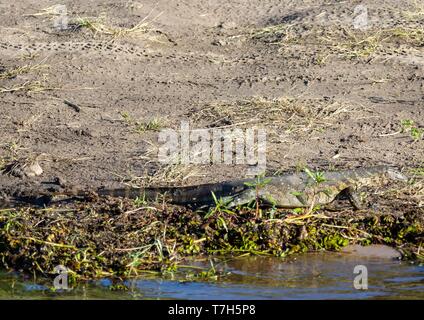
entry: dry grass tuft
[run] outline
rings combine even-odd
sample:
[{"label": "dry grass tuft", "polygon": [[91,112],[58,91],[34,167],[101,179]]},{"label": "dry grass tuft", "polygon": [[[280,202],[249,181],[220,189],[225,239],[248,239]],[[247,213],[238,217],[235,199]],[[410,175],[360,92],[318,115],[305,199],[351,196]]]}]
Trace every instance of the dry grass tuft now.
[{"label": "dry grass tuft", "polygon": [[402,28],[398,27],[400,28],[389,29],[391,30],[386,30],[386,31],[388,35],[391,39],[402,40],[408,44],[415,47],[420,47],[424,45],[424,29],[423,27],[417,28]]},{"label": "dry grass tuft", "polygon": [[[133,36],[139,36],[147,33],[150,31],[157,31],[150,26],[150,22],[157,18],[161,13],[149,21],[148,20],[153,11],[153,10],[138,23],[132,27],[120,27],[111,25],[106,22],[106,17],[104,14],[99,17],[79,17],[75,19],[69,16],[69,30],[86,29],[91,31],[96,35],[102,35],[109,36],[113,38],[119,38]],[[24,15],[25,16],[29,16],[36,17],[45,16],[52,19],[63,14],[60,10],[64,7],[60,5],[54,5],[38,12]],[[140,8],[142,5],[136,2],[134,3],[128,3],[128,9]]]},{"label": "dry grass tuft", "polygon": [[357,58],[366,58],[381,52],[390,53],[395,53],[398,48],[397,44],[404,44],[413,47],[420,47],[424,45],[424,29],[421,27],[397,27],[371,31],[351,31],[346,29],[334,30],[328,30],[325,35],[321,38],[321,42],[325,45],[329,46],[329,51],[343,57],[352,59]]},{"label": "dry grass tuft", "polygon": [[295,42],[297,38],[292,29],[293,25],[279,24],[255,29],[250,32],[250,38],[253,39],[262,40],[269,43],[284,43]]},{"label": "dry grass tuft", "polygon": [[172,186],[178,186],[187,185],[190,178],[199,177],[203,176],[200,169],[192,165],[183,164],[179,163],[161,164],[157,163],[156,167],[153,171],[146,169],[142,176],[132,176],[126,184],[131,186],[142,187]]},{"label": "dry grass tuft", "polygon": [[417,21],[421,20],[424,16],[424,5],[415,0],[413,3],[413,7],[411,10],[405,11],[402,12],[403,16],[410,21]]},{"label": "dry grass tuft", "polygon": [[83,17],[85,18],[78,18],[74,24],[78,28],[85,28],[92,31],[96,35],[98,34],[112,37],[113,39],[118,38],[133,36],[139,36],[144,35],[152,31],[159,31],[152,28],[150,24],[163,13],[159,13],[155,18],[148,20],[153,12],[153,8],[146,17],[144,17],[139,23],[134,26],[129,28],[112,26],[106,23],[106,17],[102,16],[97,18]]},{"label": "dry grass tuft", "polygon": [[378,32],[371,34],[364,32],[354,32],[344,29],[342,30],[332,31],[328,31],[325,36],[322,37],[321,40],[324,44],[329,46],[331,51],[335,52],[338,55],[342,56],[346,58],[361,58],[368,57],[376,52],[380,46],[382,41],[382,33]]},{"label": "dry grass tuft", "polygon": [[303,39],[305,44],[312,41],[311,39],[316,38],[319,44],[317,50],[324,63],[329,56],[334,55],[349,59],[356,59],[369,58],[376,54],[383,53],[395,54],[399,48],[398,44],[403,44],[412,47],[420,47],[424,45],[424,30],[422,27],[418,28],[406,27],[398,27],[377,30],[359,31],[349,30],[344,28],[338,29],[327,29],[319,36],[318,34],[312,35],[308,35],[307,39]]},{"label": "dry grass tuft", "polygon": [[13,93],[23,91],[21,92],[30,93],[39,93],[44,92],[50,90],[54,90],[54,88],[47,86],[47,84],[43,81],[26,81],[26,82],[8,87],[0,87],[0,94],[3,93]]},{"label": "dry grass tuft", "polygon": [[137,122],[136,125],[136,132],[143,133],[147,131],[158,131],[165,127],[167,123],[166,119],[164,118],[159,117],[155,117],[145,122]]},{"label": "dry grass tuft", "polygon": [[54,5],[43,9],[40,11],[35,13],[25,14],[22,16],[29,16],[33,17],[46,16],[50,17],[57,16],[61,14],[58,9],[61,6],[59,5]]},{"label": "dry grass tuft", "polygon": [[249,100],[233,102],[215,103],[208,106],[197,112],[192,114],[191,118],[195,122],[207,121],[207,127],[234,127],[232,126],[244,127],[247,125],[257,125],[266,126],[270,131],[292,133],[309,132],[307,131],[318,130],[333,125],[334,121],[340,118],[341,115],[351,111],[349,107],[342,103],[334,101],[328,101],[324,99],[315,99],[305,100],[285,97],[269,100],[262,97],[255,97]]},{"label": "dry grass tuft", "polygon": [[48,67],[48,65],[42,64],[30,64],[28,65],[20,66],[13,69],[7,70],[3,72],[0,73],[0,80],[6,79],[10,79],[14,78],[19,75],[32,73]]},{"label": "dry grass tuft", "polygon": [[143,20],[139,23],[133,27],[129,28],[119,27],[108,25],[104,22],[102,18],[89,18],[78,18],[74,24],[78,28],[84,28],[92,31],[96,36],[97,34],[110,36],[114,38],[126,37],[131,36],[138,36],[142,34],[145,34],[151,30],[149,24]]},{"label": "dry grass tuft", "polygon": [[134,119],[128,112],[124,111],[120,113],[120,114],[124,121],[129,125],[134,127],[134,131],[138,133],[144,133],[148,131],[159,131],[169,124],[170,122],[167,118],[163,117],[152,117],[151,119],[144,121]]},{"label": "dry grass tuft", "polygon": [[[35,64],[28,64],[23,66],[19,66],[9,70],[6,70],[0,73],[0,80],[6,80],[4,81],[12,80],[11,85],[7,86],[0,86],[0,93],[12,93],[21,91],[28,93],[37,93],[42,92],[48,90],[53,90],[47,84],[47,75],[39,72],[48,67],[48,65],[41,63],[37,63]],[[31,75],[35,74],[35,80],[28,80],[28,77],[25,78],[25,81],[17,83],[11,79],[17,79],[21,75]]]},{"label": "dry grass tuft", "polygon": [[328,27],[322,28],[317,26],[308,30],[303,30],[304,25],[298,24],[280,24],[257,29],[251,32],[250,38],[273,44],[280,44],[282,52],[288,45],[299,45],[308,46],[308,50],[312,50],[317,57],[316,59],[318,64],[324,64],[328,57],[334,55],[349,59],[355,59],[368,58],[374,55],[382,52],[395,54],[399,48],[399,43],[411,47],[422,47],[424,44],[424,27],[411,25],[392,28],[387,28],[363,30],[357,30],[340,27]]}]

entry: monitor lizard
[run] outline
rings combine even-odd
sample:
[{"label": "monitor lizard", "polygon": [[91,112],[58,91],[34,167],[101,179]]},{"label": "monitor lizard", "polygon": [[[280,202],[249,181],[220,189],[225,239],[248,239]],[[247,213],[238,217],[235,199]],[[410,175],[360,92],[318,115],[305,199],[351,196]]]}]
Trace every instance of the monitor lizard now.
[{"label": "monitor lizard", "polygon": [[[374,167],[337,171],[327,171],[322,173],[323,181],[318,183],[310,175],[305,172],[287,174],[263,178],[264,185],[257,188],[253,185],[256,179],[246,179],[199,185],[179,187],[152,187],[146,188],[126,187],[113,189],[101,188],[95,191],[94,195],[127,198],[131,199],[142,198],[149,200],[156,200],[162,196],[167,203],[197,207],[214,205],[214,198],[221,198],[231,207],[246,204],[259,198],[262,204],[272,205],[281,208],[298,208],[329,204],[343,193],[347,196],[353,207],[358,209],[362,206],[356,191],[363,186],[372,187],[381,186],[393,181],[407,181],[406,177],[395,168],[388,166],[376,166]],[[89,196],[90,192],[77,190],[75,191],[52,193],[51,195],[63,195],[83,197]]]}]

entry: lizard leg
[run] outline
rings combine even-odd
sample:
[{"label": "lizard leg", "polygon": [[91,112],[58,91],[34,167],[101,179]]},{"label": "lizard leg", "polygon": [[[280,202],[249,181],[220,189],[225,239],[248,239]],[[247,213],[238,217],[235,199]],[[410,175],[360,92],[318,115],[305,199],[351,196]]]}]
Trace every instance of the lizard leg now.
[{"label": "lizard leg", "polygon": [[237,195],[228,197],[230,199],[231,199],[228,205],[229,208],[233,208],[238,206],[247,204],[253,200],[257,199],[256,198],[256,194],[254,190],[253,189],[249,189],[249,190],[244,191]]},{"label": "lizard leg", "polygon": [[346,190],[346,194],[348,198],[348,199],[355,210],[360,210],[363,206],[363,205],[357,192],[353,187],[348,187]]}]

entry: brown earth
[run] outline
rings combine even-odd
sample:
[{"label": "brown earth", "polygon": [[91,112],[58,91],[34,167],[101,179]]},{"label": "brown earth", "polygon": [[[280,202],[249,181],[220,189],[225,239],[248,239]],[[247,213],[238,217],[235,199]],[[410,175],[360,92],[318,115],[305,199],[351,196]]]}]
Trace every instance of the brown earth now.
[{"label": "brown earth", "polygon": [[[15,176],[4,173],[0,175],[0,189],[7,193],[22,187],[37,187],[60,178],[67,185],[79,185],[83,187],[118,186],[124,181],[181,185],[239,178],[247,173],[244,165],[162,166],[157,162],[158,128],[179,128],[180,120],[191,120],[192,128],[262,126],[268,130],[267,169],[269,174],[294,169],[304,164],[317,169],[390,164],[405,168],[422,166],[424,157],[422,133],[424,122],[424,33],[422,25],[424,18],[424,1],[367,1],[370,29],[363,31],[354,29],[350,20],[359,1],[284,1],[280,0],[224,1],[219,0],[161,1],[61,1],[67,8],[72,30],[60,31],[54,28],[55,15],[45,9],[57,3],[50,1],[0,1],[0,166],[7,167],[12,161],[37,158],[44,172],[38,177]],[[145,29],[110,35],[111,27],[132,28],[141,21],[147,24]],[[75,24],[77,17],[92,17],[84,21],[96,21],[99,32],[95,33],[89,27]],[[79,106],[66,105],[65,99]]]}]

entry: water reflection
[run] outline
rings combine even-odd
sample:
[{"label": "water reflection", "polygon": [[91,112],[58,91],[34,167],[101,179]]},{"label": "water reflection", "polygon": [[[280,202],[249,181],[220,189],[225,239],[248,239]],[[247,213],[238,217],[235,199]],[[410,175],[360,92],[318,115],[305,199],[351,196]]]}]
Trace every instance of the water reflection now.
[{"label": "water reflection", "polygon": [[[151,277],[128,281],[124,283],[131,289],[127,291],[110,291],[112,282],[106,279],[82,285],[69,292],[59,293],[50,292],[46,289],[52,285],[46,281],[29,279],[23,280],[15,275],[0,273],[0,298],[27,299],[108,299],[365,299],[369,298],[376,299],[424,299],[424,267],[416,264],[394,260],[388,257],[338,253],[314,253],[283,259],[271,257],[251,257],[223,259],[218,262],[218,267],[230,273],[218,281],[201,281],[197,282],[165,279]],[[365,265],[368,270],[369,290],[357,290],[352,286],[355,276],[353,272],[355,265]],[[207,267],[208,261],[194,263]]]}]

